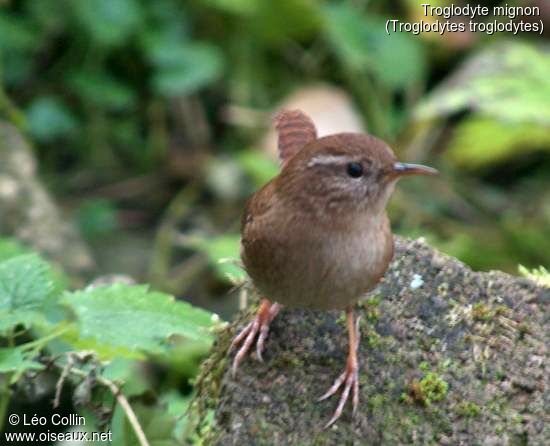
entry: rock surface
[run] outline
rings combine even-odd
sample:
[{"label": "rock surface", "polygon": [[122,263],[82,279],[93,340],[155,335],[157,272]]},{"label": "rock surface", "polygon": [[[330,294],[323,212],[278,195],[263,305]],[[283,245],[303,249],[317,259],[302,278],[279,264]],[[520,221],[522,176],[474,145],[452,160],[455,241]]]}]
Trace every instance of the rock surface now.
[{"label": "rock surface", "polygon": [[362,316],[360,358],[360,409],[353,420],[349,404],[338,424],[327,430],[321,429],[333,412],[337,403],[336,397],[319,403],[315,401],[332,383],[343,367],[347,350],[347,338],[343,316],[337,312],[283,310],[273,323],[262,364],[251,357],[244,362],[235,378],[230,373],[231,357],[226,353],[233,334],[248,321],[255,308],[251,308],[221,334],[197,382],[198,393],[191,410],[209,444],[224,445],[482,445],[550,445],[548,346],[549,342],[548,309],[550,290],[538,287],[530,281],[498,272],[482,273],[473,272],[457,260],[441,254],[420,241],[397,239],[394,260],[379,288],[356,306]]},{"label": "rock surface", "polygon": [[36,177],[36,162],[28,144],[16,128],[9,124],[0,122],[0,236],[10,236],[18,239],[62,264],[65,270],[76,275],[90,273],[93,268],[93,260],[87,248],[73,227],[62,217],[51,196]]}]

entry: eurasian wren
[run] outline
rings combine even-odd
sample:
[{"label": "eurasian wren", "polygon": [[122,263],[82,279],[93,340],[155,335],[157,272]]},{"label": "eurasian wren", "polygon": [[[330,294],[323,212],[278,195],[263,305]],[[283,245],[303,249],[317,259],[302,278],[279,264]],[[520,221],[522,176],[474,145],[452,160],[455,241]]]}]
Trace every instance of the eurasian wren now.
[{"label": "eurasian wren", "polygon": [[357,348],[359,340],[358,324],[354,321],[353,304],[374,288],[386,271],[393,255],[393,238],[385,208],[398,179],[406,175],[435,175],[438,171],[425,166],[398,162],[387,144],[371,135],[344,133],[318,138],[315,126],[309,117],[299,110],[281,112],[276,118],[279,152],[282,163],[281,173],[252,196],[248,202],[242,220],[241,256],[247,272],[263,297],[256,318],[234,338],[231,349],[242,343],[233,363],[234,374],[255,340],[257,355],[260,361],[270,324],[282,306],[312,309],[345,309],[349,336],[349,352],[345,369],[320,400],[330,397],[342,387],[342,393],[336,411],[325,427],[332,425],[339,417],[348,398],[352,394],[353,413],[357,410],[359,395]]}]

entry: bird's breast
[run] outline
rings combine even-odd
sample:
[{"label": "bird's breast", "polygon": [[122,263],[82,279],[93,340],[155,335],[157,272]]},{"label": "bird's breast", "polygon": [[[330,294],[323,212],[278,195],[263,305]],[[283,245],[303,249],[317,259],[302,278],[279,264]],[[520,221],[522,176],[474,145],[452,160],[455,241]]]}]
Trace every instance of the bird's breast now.
[{"label": "bird's breast", "polygon": [[278,231],[274,231],[271,236],[258,234],[252,239],[243,238],[242,257],[247,270],[256,286],[265,297],[287,306],[317,309],[339,309],[355,302],[364,294],[373,289],[385,271],[393,253],[393,240],[386,220],[361,226],[351,231],[337,231],[330,235],[307,225],[290,233]]}]

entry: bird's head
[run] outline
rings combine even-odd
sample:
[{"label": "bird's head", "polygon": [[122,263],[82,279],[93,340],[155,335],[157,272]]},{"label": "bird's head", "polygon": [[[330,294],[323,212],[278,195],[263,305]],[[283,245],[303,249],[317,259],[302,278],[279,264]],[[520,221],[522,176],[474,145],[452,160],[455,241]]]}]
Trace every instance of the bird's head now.
[{"label": "bird's head", "polygon": [[[369,212],[375,214],[383,212],[396,183],[399,178],[410,175],[437,175],[437,170],[426,166],[398,162],[392,150],[385,142],[371,135],[354,133],[343,133],[317,138],[313,123],[301,112],[293,111],[287,116],[288,122],[280,117],[278,122],[279,136],[279,145],[283,166],[279,181],[281,194],[287,198],[319,212],[324,212],[330,215],[343,214],[353,216],[358,213]],[[300,141],[294,147],[292,141]]]}]

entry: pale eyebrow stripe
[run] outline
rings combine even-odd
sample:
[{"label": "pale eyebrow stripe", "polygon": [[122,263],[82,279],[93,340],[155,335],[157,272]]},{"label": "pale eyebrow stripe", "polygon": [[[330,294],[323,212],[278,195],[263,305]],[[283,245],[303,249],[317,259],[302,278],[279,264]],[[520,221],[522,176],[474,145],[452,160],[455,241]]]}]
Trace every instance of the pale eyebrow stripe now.
[{"label": "pale eyebrow stripe", "polygon": [[349,156],[345,155],[318,155],[313,158],[308,162],[307,166],[312,167],[316,165],[321,165],[334,164],[346,162],[350,160]]}]

